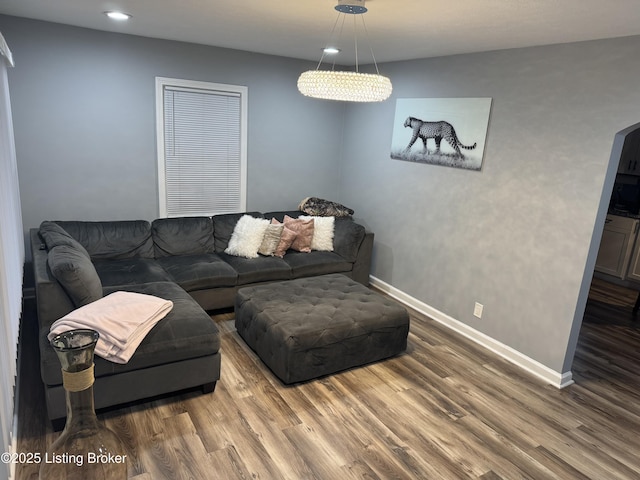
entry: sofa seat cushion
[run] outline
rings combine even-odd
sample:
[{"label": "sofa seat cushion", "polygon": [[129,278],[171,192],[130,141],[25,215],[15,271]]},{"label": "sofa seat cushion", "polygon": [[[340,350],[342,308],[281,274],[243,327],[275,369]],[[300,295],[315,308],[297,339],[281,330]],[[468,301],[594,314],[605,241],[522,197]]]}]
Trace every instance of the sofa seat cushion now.
[{"label": "sofa seat cushion", "polygon": [[94,265],[99,277],[102,282],[103,287],[140,284],[152,282],[174,281],[171,277],[160,265],[156,260],[143,258],[132,258],[130,259],[94,261]]},{"label": "sofa seat cushion", "polygon": [[243,285],[267,281],[290,279],[292,274],[289,266],[282,258],[261,256],[258,258],[251,258],[251,259],[229,255],[224,253],[217,254],[234,269],[238,274],[237,285]]},{"label": "sofa seat cushion", "polygon": [[191,255],[213,253],[214,249],[213,224],[210,217],[181,217],[177,218],[167,218],[157,219],[152,222],[151,229],[154,246],[155,256],[157,258],[181,255]]},{"label": "sofa seat cushion", "polygon": [[[95,355],[95,376],[99,377],[161,365],[193,358],[197,358],[217,353],[220,346],[219,332],[215,323],[191,296],[173,282],[156,282],[147,284],[105,289],[105,295],[118,291],[129,291],[151,295],[173,301],[172,311],[154,326],[141,343],[129,362],[125,364],[113,363]],[[47,339],[48,330],[43,328],[40,333],[41,371],[42,379],[46,385],[58,385],[62,383],[61,368],[59,360]]]},{"label": "sofa seat cushion", "polygon": [[292,273],[292,278],[304,277],[334,273],[340,273],[352,271],[352,264],[340,256],[332,252],[324,251],[313,251],[309,253],[305,253],[290,251],[284,257],[285,262],[290,266]]},{"label": "sofa seat cushion", "polygon": [[157,261],[171,276],[181,287],[188,291],[220,287],[231,287],[236,285],[238,274],[233,268],[216,254],[202,254],[200,255],[185,255],[159,258]]}]

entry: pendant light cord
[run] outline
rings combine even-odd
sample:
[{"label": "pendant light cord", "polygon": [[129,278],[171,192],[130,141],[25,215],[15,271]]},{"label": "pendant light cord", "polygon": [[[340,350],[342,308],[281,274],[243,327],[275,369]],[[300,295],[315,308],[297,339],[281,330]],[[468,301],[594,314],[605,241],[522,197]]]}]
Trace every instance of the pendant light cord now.
[{"label": "pendant light cord", "polygon": [[[356,16],[361,17],[362,25],[365,35],[366,42],[369,44],[369,48],[376,72],[379,76],[379,71],[373,50],[364,18],[364,14],[359,14],[354,14],[353,24],[355,56],[355,70],[358,74],[359,72],[358,39],[357,34]],[[330,46],[334,37],[335,31],[342,15],[342,20],[336,44],[339,45],[344,28],[344,24],[346,20],[346,14],[339,11],[330,34],[329,40],[325,45],[325,47]],[[327,53],[323,50],[322,56],[315,70],[319,70]],[[335,70],[335,59],[333,60],[331,71]]]},{"label": "pendant light cord", "polygon": [[[342,13],[338,12],[338,13],[329,37],[329,41],[326,44],[319,62],[315,70],[319,70],[321,66],[326,55],[325,47],[330,46],[334,38],[334,34],[338,23],[342,14]],[[342,30],[343,32],[345,18],[343,17],[342,23],[338,37],[338,41],[337,44],[339,44],[340,39],[342,35]],[[336,69],[335,68],[335,58],[332,64],[332,70]]]},{"label": "pendant light cord", "polygon": [[358,53],[357,29],[356,20],[356,19],[354,15],[353,24],[354,36],[355,56],[355,70],[357,74],[359,72]]},{"label": "pendant light cord", "polygon": [[361,15],[362,19],[362,23],[365,34],[365,38],[367,42],[369,45],[370,52],[373,60],[376,71],[376,72],[379,76],[379,71],[375,57],[370,39],[369,40],[368,32],[364,18],[364,15]]}]

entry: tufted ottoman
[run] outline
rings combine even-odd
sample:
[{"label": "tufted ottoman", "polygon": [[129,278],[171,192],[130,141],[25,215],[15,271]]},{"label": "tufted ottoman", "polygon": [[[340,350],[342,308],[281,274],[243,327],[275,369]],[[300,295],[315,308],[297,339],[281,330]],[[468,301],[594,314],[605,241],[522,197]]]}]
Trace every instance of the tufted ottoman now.
[{"label": "tufted ottoman", "polygon": [[235,302],[235,323],[238,333],[263,361],[284,383],[288,384],[307,380],[396,355],[406,349],[409,326],[409,316],[404,308],[341,274],[332,274],[243,288],[238,291]]}]

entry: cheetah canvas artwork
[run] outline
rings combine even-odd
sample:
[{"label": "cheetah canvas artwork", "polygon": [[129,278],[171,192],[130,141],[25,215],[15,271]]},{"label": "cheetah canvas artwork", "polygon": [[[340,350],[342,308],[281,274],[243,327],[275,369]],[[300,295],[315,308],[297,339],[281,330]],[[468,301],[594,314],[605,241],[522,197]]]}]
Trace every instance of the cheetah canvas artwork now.
[{"label": "cheetah canvas artwork", "polygon": [[480,170],[482,166],[492,98],[414,98],[412,99],[397,99],[390,157],[394,159],[412,162],[447,166],[475,170]]}]

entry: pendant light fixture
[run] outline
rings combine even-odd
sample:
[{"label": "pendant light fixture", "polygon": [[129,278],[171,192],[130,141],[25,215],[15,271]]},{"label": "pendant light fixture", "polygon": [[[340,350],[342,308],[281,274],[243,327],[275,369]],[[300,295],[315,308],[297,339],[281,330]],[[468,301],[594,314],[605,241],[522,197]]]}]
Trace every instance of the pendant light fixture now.
[{"label": "pendant light fixture", "polygon": [[332,33],[332,38],[339,23],[340,23],[340,34],[347,15],[352,15],[354,23],[355,71],[335,71],[335,63],[331,70],[319,70],[326,55],[330,54],[329,45],[326,46],[316,70],[307,71],[301,74],[297,83],[298,89],[303,95],[316,98],[341,101],[360,102],[377,102],[385,100],[391,95],[392,85],[390,79],[384,76],[380,75],[371,46],[370,49],[376,73],[374,74],[360,72],[358,62],[358,50],[356,16],[361,18],[364,32],[367,33],[363,15],[368,10],[365,6],[365,0],[338,0],[339,4],[334,7],[339,12]]}]

